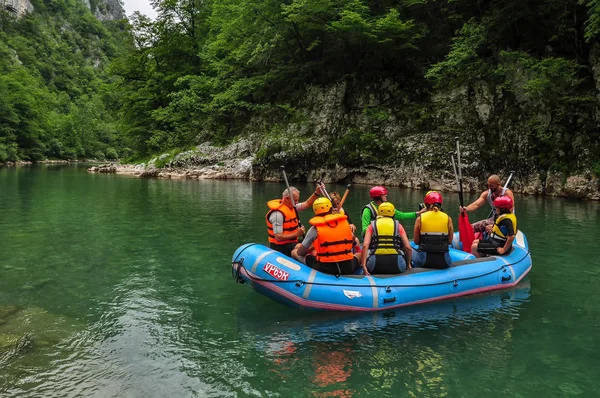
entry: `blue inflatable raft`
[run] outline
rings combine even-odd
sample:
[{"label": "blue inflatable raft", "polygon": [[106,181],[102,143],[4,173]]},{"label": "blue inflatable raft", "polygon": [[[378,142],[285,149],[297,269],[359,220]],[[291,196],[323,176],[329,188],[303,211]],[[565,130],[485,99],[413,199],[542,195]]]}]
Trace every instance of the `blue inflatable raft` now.
[{"label": "blue inflatable raft", "polygon": [[[532,267],[532,262],[526,237],[522,232],[518,231],[510,254],[503,256],[492,256],[478,259],[471,255],[456,249],[450,249],[453,267],[442,270],[414,268],[398,275],[346,275],[338,277],[319,272],[261,244],[252,243],[243,245],[237,249],[232,258],[232,272],[236,281],[247,284],[259,293],[286,305],[303,309],[337,311],[376,311],[413,305],[508,288],[516,285],[525,277]],[[455,236],[455,244],[459,240]]]}]

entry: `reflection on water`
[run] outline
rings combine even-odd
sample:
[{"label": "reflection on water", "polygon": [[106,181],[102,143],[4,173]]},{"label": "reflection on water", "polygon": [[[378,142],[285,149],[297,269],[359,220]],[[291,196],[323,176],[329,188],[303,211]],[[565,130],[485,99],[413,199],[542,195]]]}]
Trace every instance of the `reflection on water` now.
[{"label": "reflection on water", "polygon": [[[596,292],[600,276],[598,257],[598,203],[518,197],[519,224],[529,238],[534,265],[528,282],[510,290],[420,306],[368,314],[311,313],[286,308],[232,281],[230,273],[230,255],[245,242],[265,242],[265,201],[280,196],[284,184],[222,181],[147,180],[115,175],[88,175],[80,165],[43,167],[0,169],[0,396],[116,396],[120,397],[209,396],[482,396],[593,395],[600,387],[597,376],[600,342],[596,337],[600,308]],[[425,192],[390,189],[390,199],[403,211],[415,210]],[[368,187],[354,186],[345,208],[356,222],[361,208],[368,200]],[[457,198],[447,193],[443,204],[450,214],[458,207]],[[304,199],[315,188],[310,184],[298,184]],[[472,218],[487,216],[486,208]],[[345,185],[328,187],[343,192]],[[403,222],[410,234],[413,223]],[[300,215],[307,224],[309,211]]]},{"label": "reflection on water", "polygon": [[[378,395],[402,395],[420,396],[427,394],[446,396],[457,372],[462,372],[462,366],[473,366],[472,360],[455,369],[449,368],[445,357],[456,350],[460,355],[466,347],[458,347],[448,350],[448,345],[454,345],[452,335],[458,331],[464,336],[477,341],[478,358],[487,367],[510,365],[510,346],[512,342],[512,324],[518,317],[518,307],[530,301],[530,285],[526,282],[505,292],[463,298],[456,300],[368,314],[352,314],[342,313],[328,314],[293,311],[276,323],[267,323],[265,314],[251,312],[238,315],[247,339],[255,341],[256,348],[270,363],[270,371],[282,380],[290,377],[290,372],[304,362],[310,369],[308,376],[315,389],[314,396],[350,396],[366,391]],[[359,389],[352,381],[353,371],[370,381]],[[439,347],[440,340],[446,344]]]}]

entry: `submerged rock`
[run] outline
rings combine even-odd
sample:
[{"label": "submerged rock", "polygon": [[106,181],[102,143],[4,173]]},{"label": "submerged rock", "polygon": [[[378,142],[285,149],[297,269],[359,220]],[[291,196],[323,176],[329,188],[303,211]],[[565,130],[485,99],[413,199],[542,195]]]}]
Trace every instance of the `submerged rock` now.
[{"label": "submerged rock", "polygon": [[30,334],[25,334],[20,336],[11,334],[0,334],[0,366],[4,365],[10,361],[30,351],[33,347],[33,341]]},{"label": "submerged rock", "polygon": [[3,305],[5,306],[0,306],[0,325],[1,325],[7,322],[10,317],[15,315],[16,314],[17,314],[20,309],[20,307],[12,305]]}]

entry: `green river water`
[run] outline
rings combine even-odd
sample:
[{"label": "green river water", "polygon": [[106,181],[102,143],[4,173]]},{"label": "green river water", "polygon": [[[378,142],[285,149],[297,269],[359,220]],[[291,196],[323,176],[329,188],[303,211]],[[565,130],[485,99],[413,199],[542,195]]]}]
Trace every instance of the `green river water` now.
[{"label": "green river water", "polygon": [[[362,315],[306,312],[281,306],[231,279],[231,255],[241,243],[266,241],[265,201],[280,196],[284,184],[237,181],[150,180],[125,176],[88,174],[83,164],[0,168],[0,397],[272,397],[431,396],[464,397],[499,396],[530,397],[598,396],[600,392],[600,204],[549,198],[517,197],[519,226],[529,239],[533,261],[532,272],[518,287],[506,291],[380,313]],[[391,189],[389,198],[403,211],[414,210],[425,192]],[[357,220],[361,206],[368,201],[368,186],[356,186],[344,208]],[[458,203],[455,194],[445,194],[445,209],[456,219]],[[304,199],[314,188],[299,184]],[[306,224],[310,213],[301,215]]]}]

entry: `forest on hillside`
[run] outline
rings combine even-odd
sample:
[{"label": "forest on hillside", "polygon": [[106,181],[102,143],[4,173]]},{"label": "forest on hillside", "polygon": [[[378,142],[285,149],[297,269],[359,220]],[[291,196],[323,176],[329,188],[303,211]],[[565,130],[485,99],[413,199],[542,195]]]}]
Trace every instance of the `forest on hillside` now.
[{"label": "forest on hillside", "polygon": [[[247,130],[246,126],[258,118],[272,122],[263,134],[278,134],[284,125],[302,119],[302,101],[309,87],[328,87],[343,81],[358,90],[392,80],[398,86],[397,107],[363,109],[372,120],[409,119],[413,130],[444,133],[451,127],[439,122],[437,106],[432,99],[436,93],[472,88],[483,81],[495,95],[494,124],[472,123],[473,132],[490,132],[485,142],[489,146],[508,125],[527,137],[530,149],[524,156],[537,158],[532,163],[541,168],[600,168],[594,161],[600,154],[598,126],[598,90],[591,61],[600,31],[600,1],[596,0],[212,0],[154,0],[159,15],[154,22],[137,13],[129,20],[101,24],[70,0],[37,0],[35,14],[16,21],[3,18],[0,65],[0,123],[0,159],[56,157],[65,158],[93,156],[141,158],[168,151],[182,150],[206,141],[224,145]],[[389,139],[366,127],[332,135],[338,149],[360,151],[383,159],[394,155],[378,141]],[[331,162],[370,158],[349,155]],[[61,15],[60,19],[48,17],[55,12]]]},{"label": "forest on hillside", "polygon": [[47,159],[117,158],[120,154],[117,150],[122,144],[116,103],[111,100],[110,77],[107,72],[107,67],[111,61],[129,49],[133,49],[133,42],[126,20],[100,22],[82,2],[77,0],[33,0],[34,12],[19,18],[5,10],[0,10],[0,163],[14,160],[37,161]]}]

